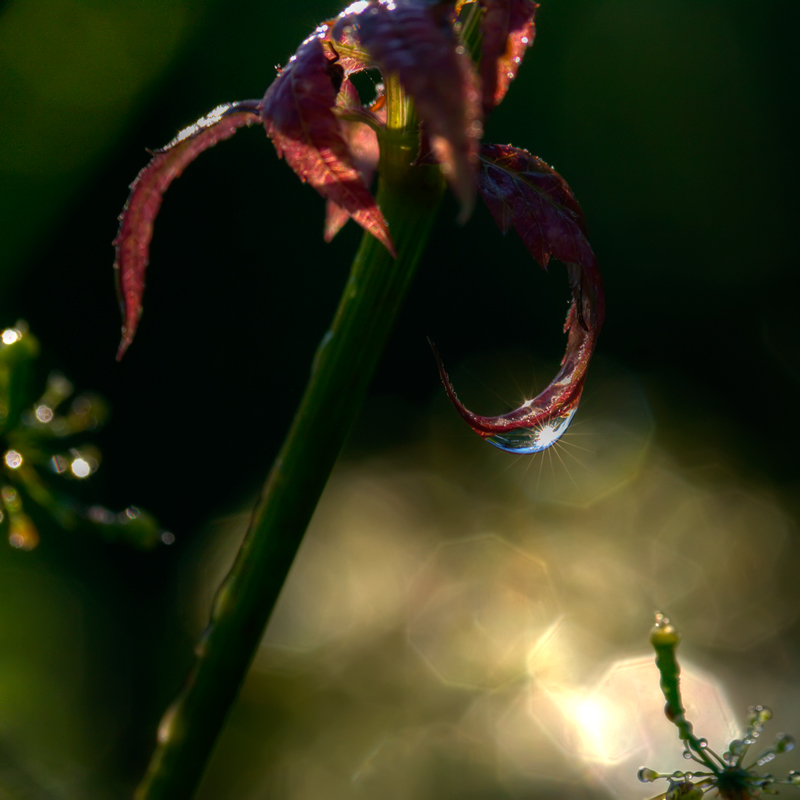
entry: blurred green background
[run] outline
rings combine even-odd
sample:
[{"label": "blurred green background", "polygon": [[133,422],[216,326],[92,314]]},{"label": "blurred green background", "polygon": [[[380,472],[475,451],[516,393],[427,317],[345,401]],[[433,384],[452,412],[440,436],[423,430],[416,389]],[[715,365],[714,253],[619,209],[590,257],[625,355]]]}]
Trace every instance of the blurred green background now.
[{"label": "blurred green background", "polygon": [[[688,0],[550,0],[540,9],[537,40],[504,104],[486,124],[486,139],[526,147],[559,169],[582,202],[607,287],[608,317],[578,417],[562,446],[541,456],[518,459],[483,445],[447,406],[425,338],[435,339],[466,404],[496,414],[548,382],[560,357],[567,283],[557,263],[544,276],[515,238],[503,239],[483,208],[461,229],[449,199],[361,418],[329,487],[201,791],[201,798],[410,798],[643,797],[636,768],[681,769],[679,743],[663,717],[645,639],[656,607],[669,613],[686,636],[681,652],[705,734],[721,747],[753,702],[773,705],[778,729],[800,731],[797,516],[800,368],[795,341],[797,280],[794,38],[800,15],[797,3]],[[42,343],[39,382],[54,368],[109,399],[113,419],[96,438],[105,460],[86,491],[112,509],[141,504],[175,535],[175,544],[144,553],[40,522],[41,544],[30,553],[0,545],[0,798],[120,798],[129,796],[149,757],[159,716],[183,679],[213,594],[246,526],[247,510],[277,450],[341,291],[359,235],[352,223],[327,247],[322,241],[323,201],[280,162],[262,130],[250,129],[204,155],[170,189],[157,222],[141,329],[122,365],[114,362],[120,324],[111,268],[117,215],[147,152],[221,102],[262,96],[275,72],[318,21],[340,10],[326,1],[298,4],[99,0],[11,0],[0,9],[0,328],[24,319]]]}]

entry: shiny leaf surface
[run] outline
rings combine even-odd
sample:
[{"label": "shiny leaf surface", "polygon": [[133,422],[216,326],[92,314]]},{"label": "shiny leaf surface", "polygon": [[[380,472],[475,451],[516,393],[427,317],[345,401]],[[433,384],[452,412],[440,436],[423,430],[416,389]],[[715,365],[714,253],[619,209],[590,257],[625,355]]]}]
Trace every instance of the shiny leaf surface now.
[{"label": "shiny leaf surface", "polygon": [[120,227],[113,243],[116,248],[115,268],[118,292],[123,314],[122,338],[116,358],[121,359],[134,337],[142,309],[141,303],[145,284],[145,273],[149,259],[149,248],[153,230],[153,224],[161,205],[163,194],[169,186],[200,153],[219,142],[232,136],[238,128],[260,122],[257,100],[221,105],[189,127],[180,132],[167,146],[155,152],[149,164],[139,174],[131,186],[131,193],[120,217]]},{"label": "shiny leaf surface", "polygon": [[482,84],[483,106],[485,114],[500,103],[508,90],[510,84],[516,75],[527,48],[532,45],[535,34],[535,18],[538,5],[530,0],[480,0],[485,12],[481,27],[483,37],[482,42],[480,72]]}]

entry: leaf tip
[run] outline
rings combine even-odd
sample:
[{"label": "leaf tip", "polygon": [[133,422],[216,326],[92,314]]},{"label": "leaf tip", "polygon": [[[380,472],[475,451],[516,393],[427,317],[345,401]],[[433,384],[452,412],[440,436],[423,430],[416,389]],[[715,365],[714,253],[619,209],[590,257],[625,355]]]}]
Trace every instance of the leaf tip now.
[{"label": "leaf tip", "polygon": [[394,259],[397,259],[397,253],[393,243],[387,231],[385,237],[385,239],[381,239],[382,244],[383,243],[387,250]]},{"label": "leaf tip", "polygon": [[468,197],[460,197],[460,210],[456,220],[459,225],[465,225],[471,217],[475,208],[475,197],[473,193]]},{"label": "leaf tip", "polygon": [[120,363],[133,339],[128,337],[123,329],[123,335],[118,348],[116,355],[116,361]]}]

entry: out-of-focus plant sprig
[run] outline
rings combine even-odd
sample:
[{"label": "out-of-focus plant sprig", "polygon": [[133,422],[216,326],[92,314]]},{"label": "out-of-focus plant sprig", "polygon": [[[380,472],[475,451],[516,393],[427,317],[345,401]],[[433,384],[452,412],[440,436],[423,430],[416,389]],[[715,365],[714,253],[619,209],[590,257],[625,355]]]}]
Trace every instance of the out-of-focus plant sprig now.
[{"label": "out-of-focus plant sprig", "polygon": [[29,331],[26,323],[20,321],[0,333],[0,529],[14,548],[31,551],[39,543],[39,531],[23,507],[23,502],[30,502],[41,508],[63,528],[72,529],[82,525],[110,540],[119,540],[144,548],[154,547],[159,541],[170,543],[173,535],[162,531],[154,517],[132,505],[117,514],[100,505],[86,505],[52,485],[57,482],[84,481],[100,467],[101,455],[98,447],[75,440],[79,435],[98,430],[107,420],[109,412],[106,402],[96,394],[82,393],[73,397],[74,387],[68,379],[58,372],[50,372],[41,396],[36,399],[32,389],[34,364],[39,354],[39,342]]},{"label": "out-of-focus plant sprig", "polygon": [[718,795],[726,800],[749,800],[764,794],[777,794],[779,785],[800,786],[800,772],[792,770],[783,781],[768,773],[761,774],[754,768],[763,766],[773,760],[775,756],[792,750],[795,743],[794,737],[785,733],[778,734],[773,744],[747,763],[746,756],[763,731],[764,724],[772,718],[771,709],[760,705],[750,706],[747,728],[742,738],[732,740],[721,757],[709,747],[708,740],[695,736],[692,725],[686,718],[680,691],[680,671],[675,652],[680,639],[677,631],[666,616],[657,612],[655,625],[651,632],[650,640],[656,652],[656,662],[660,675],[660,686],[666,701],[665,715],[678,729],[679,736],[684,746],[683,758],[697,762],[702,769],[684,772],[679,770],[670,773],[660,773],[647,767],[640,768],[638,775],[640,781],[648,783],[665,778],[669,783],[669,789],[652,800],[697,800],[712,789],[716,789]]}]

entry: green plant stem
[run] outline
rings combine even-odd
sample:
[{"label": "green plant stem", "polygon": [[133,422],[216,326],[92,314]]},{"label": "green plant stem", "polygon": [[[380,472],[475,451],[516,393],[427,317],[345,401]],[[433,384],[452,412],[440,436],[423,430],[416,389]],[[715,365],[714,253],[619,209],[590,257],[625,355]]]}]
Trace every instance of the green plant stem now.
[{"label": "green plant stem", "polygon": [[312,367],[310,379],[287,437],[269,475],[237,559],[216,596],[210,622],[196,649],[197,660],[184,688],[165,715],[158,730],[158,746],[136,795],[137,800],[187,800],[193,795],[230,708],[236,698],[308,524],[352,423],[358,414],[372,376],[424,248],[441,199],[443,184],[438,168],[410,166],[418,148],[408,103],[402,101],[389,110],[387,133],[381,144],[381,179],[377,200],[388,221],[397,252],[396,261],[372,235],[364,235],[331,328],[318,348]]},{"label": "green plant stem", "polygon": [[657,623],[651,633],[650,640],[656,652],[656,663],[660,676],[660,687],[666,701],[665,715],[678,729],[679,737],[686,747],[715,774],[719,774],[719,769],[702,746],[698,737],[694,734],[692,725],[686,718],[680,687],[680,669],[676,655],[676,649],[680,640],[677,632],[667,619]]}]

